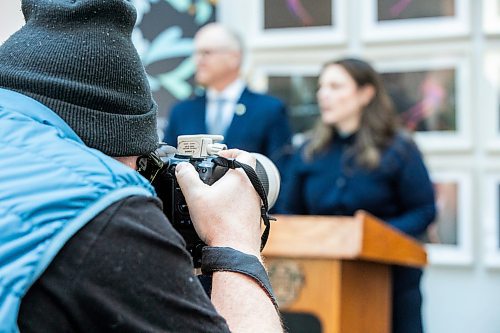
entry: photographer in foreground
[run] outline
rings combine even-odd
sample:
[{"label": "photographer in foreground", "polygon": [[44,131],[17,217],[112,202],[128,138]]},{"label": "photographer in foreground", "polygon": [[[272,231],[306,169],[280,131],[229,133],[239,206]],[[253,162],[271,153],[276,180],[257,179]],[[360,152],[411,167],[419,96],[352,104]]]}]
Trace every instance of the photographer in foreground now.
[{"label": "photographer in foreground", "polygon": [[[182,238],[168,222],[151,185],[135,171],[137,157],[156,150],[156,105],[152,99],[145,72],[130,39],[136,16],[132,3],[122,0],[23,0],[22,5],[27,24],[0,47],[0,221],[0,332],[106,332],[281,332],[281,324],[270,292],[260,286],[268,281],[260,261],[260,199],[242,170],[231,170],[212,186],[204,184],[191,164],[182,162],[176,169],[176,176],[201,239],[209,246],[202,260],[202,270],[213,273],[210,301],[193,272],[192,263]],[[251,165],[256,162],[249,153],[229,149],[220,154]]]}]

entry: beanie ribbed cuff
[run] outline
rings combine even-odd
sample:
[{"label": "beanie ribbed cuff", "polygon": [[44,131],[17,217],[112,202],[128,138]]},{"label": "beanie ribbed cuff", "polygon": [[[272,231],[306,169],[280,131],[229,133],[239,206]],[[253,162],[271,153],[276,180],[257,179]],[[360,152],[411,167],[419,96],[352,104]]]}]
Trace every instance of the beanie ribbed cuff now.
[{"label": "beanie ribbed cuff", "polygon": [[107,155],[112,156],[137,156],[150,153],[158,148],[158,139],[156,131],[151,131],[151,129],[156,129],[157,109],[157,105],[153,101],[149,112],[142,114],[134,115],[102,112],[48,97],[22,91],[18,91],[40,102],[53,110],[57,110],[58,115],[65,120],[68,124],[85,143],[90,147],[95,147]]}]

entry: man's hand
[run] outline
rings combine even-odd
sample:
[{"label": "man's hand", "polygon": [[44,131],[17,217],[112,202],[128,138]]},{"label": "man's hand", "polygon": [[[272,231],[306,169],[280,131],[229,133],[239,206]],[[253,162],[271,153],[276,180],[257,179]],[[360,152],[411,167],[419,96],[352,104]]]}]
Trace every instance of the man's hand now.
[{"label": "man's hand", "polygon": [[[199,236],[207,245],[215,247],[229,247],[255,256],[260,259],[260,208],[261,200],[244,171],[240,169],[230,170],[211,186],[204,184],[192,165],[188,163],[179,163],[176,168],[176,177],[186,200],[192,221]],[[226,320],[232,332],[282,332],[281,320],[271,300],[261,287],[252,277],[236,272],[221,271],[213,273],[211,299],[216,309]],[[234,158],[255,168],[256,161],[252,155],[246,152],[238,150],[219,151],[219,155],[228,158]]]},{"label": "man's hand", "polygon": [[[230,170],[211,186],[203,183],[192,165],[188,163],[179,163],[176,168],[176,177],[187,203],[192,221],[199,236],[207,245],[212,246],[231,247],[240,251],[260,257],[260,206],[261,200],[244,171],[240,169]],[[219,151],[219,155],[228,158],[234,158],[239,161],[255,168],[255,158],[249,153],[235,149]]]}]

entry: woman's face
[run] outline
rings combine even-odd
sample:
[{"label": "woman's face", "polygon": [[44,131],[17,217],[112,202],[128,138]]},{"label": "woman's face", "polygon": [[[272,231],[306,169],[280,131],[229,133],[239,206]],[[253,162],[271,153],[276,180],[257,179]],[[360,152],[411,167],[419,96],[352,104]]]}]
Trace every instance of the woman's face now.
[{"label": "woman's face", "polygon": [[346,133],[351,133],[355,131],[359,128],[363,107],[368,104],[366,93],[363,88],[359,88],[354,80],[342,66],[334,64],[329,66],[324,69],[319,78],[319,85],[317,93],[317,98],[323,123],[334,127],[341,132]]}]

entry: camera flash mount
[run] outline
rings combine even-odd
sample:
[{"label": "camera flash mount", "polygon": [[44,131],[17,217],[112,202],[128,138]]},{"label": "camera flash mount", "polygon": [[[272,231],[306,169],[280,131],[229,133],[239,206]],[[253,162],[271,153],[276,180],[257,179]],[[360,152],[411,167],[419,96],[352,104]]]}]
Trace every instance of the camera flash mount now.
[{"label": "camera flash mount", "polygon": [[227,149],[227,145],[220,143],[225,138],[221,135],[217,135],[199,134],[197,135],[182,135],[178,137],[177,148],[177,153],[181,155],[191,156],[193,158],[204,158],[211,155],[215,155],[221,150]]}]

